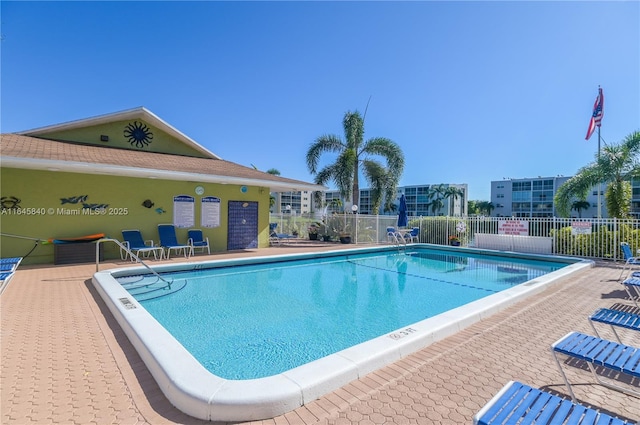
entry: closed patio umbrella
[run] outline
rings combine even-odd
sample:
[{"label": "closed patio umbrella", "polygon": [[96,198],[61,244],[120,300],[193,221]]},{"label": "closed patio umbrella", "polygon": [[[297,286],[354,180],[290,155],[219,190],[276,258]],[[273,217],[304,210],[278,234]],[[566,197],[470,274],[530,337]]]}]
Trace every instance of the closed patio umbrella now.
[{"label": "closed patio umbrella", "polygon": [[398,224],[397,222],[398,227],[402,228],[407,226],[408,219],[407,212],[407,208],[405,196],[403,193],[400,198],[398,210]]}]

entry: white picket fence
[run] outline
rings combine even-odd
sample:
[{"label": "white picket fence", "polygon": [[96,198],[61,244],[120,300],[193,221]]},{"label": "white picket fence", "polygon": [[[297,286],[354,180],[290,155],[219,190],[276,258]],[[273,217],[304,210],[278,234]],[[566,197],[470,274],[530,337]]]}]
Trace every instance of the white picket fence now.
[{"label": "white picket fence", "polygon": [[[522,252],[548,253],[598,259],[622,260],[623,256],[620,247],[620,242],[628,242],[635,253],[640,246],[640,220],[600,219],[475,217],[409,217],[407,230],[417,226],[420,230],[419,242],[447,245],[451,236],[457,236],[463,246],[490,248]],[[328,236],[335,242],[341,233],[349,234],[356,244],[387,243],[387,227],[397,227],[397,216],[383,215],[335,214],[324,217],[312,215],[271,214],[270,222],[278,223],[277,231],[290,234],[296,231],[300,237],[307,238],[309,225],[315,222],[320,228],[319,234]]]}]

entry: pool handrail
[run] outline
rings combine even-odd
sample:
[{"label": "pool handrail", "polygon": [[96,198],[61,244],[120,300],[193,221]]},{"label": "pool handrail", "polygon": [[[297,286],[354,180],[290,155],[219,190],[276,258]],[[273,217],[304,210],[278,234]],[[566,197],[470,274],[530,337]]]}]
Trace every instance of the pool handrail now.
[{"label": "pool handrail", "polygon": [[100,243],[105,242],[113,242],[117,244],[121,249],[128,253],[131,257],[141,264],[154,275],[159,279],[166,283],[170,289],[172,282],[168,281],[162,277],[139,257],[135,254],[121,242],[119,240],[110,238],[102,238],[96,241],[96,272],[100,271],[99,270],[100,252]]}]

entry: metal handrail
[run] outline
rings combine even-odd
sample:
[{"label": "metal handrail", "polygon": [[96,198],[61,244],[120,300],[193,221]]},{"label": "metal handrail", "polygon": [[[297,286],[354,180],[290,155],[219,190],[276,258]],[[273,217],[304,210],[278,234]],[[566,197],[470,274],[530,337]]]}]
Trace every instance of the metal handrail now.
[{"label": "metal handrail", "polygon": [[168,281],[162,277],[139,257],[117,239],[105,238],[101,238],[96,243],[96,272],[100,271],[99,270],[100,252],[100,243],[105,242],[113,242],[117,244],[120,248],[126,252],[133,258],[144,266],[148,270],[159,279],[166,283],[170,290],[172,282]]}]

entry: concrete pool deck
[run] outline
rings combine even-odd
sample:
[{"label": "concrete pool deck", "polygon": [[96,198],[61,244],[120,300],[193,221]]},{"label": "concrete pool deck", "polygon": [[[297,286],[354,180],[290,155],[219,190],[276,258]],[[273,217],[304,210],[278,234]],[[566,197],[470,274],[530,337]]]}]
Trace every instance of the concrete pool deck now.
[{"label": "concrete pool deck", "polygon": [[[549,350],[551,344],[571,330],[593,333],[586,317],[598,307],[631,306],[622,287],[615,280],[619,274],[619,265],[601,263],[596,267],[562,280],[544,291],[405,358],[349,384],[322,398],[274,419],[252,422],[264,424],[348,424],[398,423],[435,424],[471,423],[474,414],[507,382],[514,379],[565,396],[567,391]],[[21,266],[1,296],[2,359],[0,373],[0,422],[4,424],[40,423],[116,424],[197,424],[212,423],[191,418],[171,406],[90,282],[96,264],[68,266]],[[599,407],[627,420],[640,420],[640,399],[597,385],[589,372],[570,365],[565,368],[579,401]],[[338,245],[312,245],[300,244],[243,252],[196,256],[197,260],[230,258],[342,248]],[[640,335],[622,330],[621,335],[625,343],[640,347]],[[100,270],[134,265],[126,261],[102,262]],[[613,338],[611,331],[603,326],[598,328],[603,336]],[[176,256],[168,262],[184,261]]]}]

